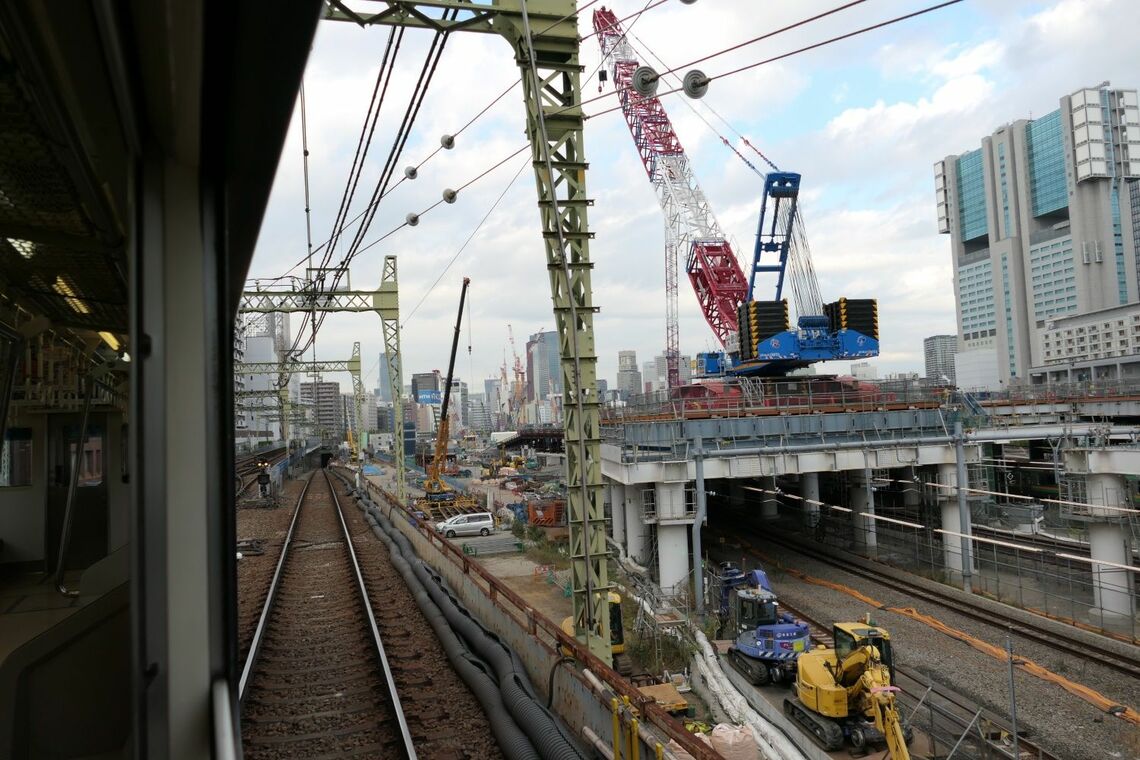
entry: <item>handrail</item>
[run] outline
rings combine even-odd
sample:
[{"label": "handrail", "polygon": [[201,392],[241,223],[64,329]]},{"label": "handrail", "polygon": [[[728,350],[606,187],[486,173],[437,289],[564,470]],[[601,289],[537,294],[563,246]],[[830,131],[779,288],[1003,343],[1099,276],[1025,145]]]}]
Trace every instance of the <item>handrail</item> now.
[{"label": "handrail", "polygon": [[213,728],[213,754],[214,760],[237,760],[238,756],[233,719],[233,711],[230,699],[230,691],[228,682],[223,678],[218,678],[211,683],[211,705]]},{"label": "handrail", "polygon": [[89,375],[84,375],[81,381],[84,393],[84,406],[78,442],[74,453],[71,458],[71,469],[63,522],[54,577],[54,583],[58,592],[65,597],[78,597],[78,590],[69,590],[63,582],[63,578],[70,542],[74,511],[74,502],[77,492],[80,466],[87,440],[87,433],[94,386],[93,378]]}]

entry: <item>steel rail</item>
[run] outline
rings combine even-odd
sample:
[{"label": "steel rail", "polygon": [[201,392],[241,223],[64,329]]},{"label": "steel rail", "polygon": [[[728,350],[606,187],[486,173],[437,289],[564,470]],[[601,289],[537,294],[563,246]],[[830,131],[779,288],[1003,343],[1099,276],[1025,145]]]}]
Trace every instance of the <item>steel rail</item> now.
[{"label": "steel rail", "polygon": [[1027,622],[1007,619],[1003,622],[996,623],[992,612],[953,597],[947,593],[913,584],[882,571],[848,564],[830,555],[788,540],[769,531],[762,539],[807,556],[915,599],[930,603],[990,626],[1009,628],[1015,635],[1067,655],[1076,655],[1131,677],[1140,679],[1140,658],[1113,651],[1105,647],[1079,640],[1075,636],[1055,631]]},{"label": "steel rail", "polygon": [[310,475],[298,499],[273,575],[268,593],[259,618],[242,671],[238,686],[238,698],[239,704],[244,700],[251,675],[258,656],[261,644],[280,584],[283,567],[289,552],[301,508],[312,481],[312,475]]},{"label": "steel rail", "polygon": [[402,738],[405,756],[412,760],[417,757],[404,712],[399,697],[390,665],[387,658],[365,583],[354,548],[351,534],[346,523],[336,491],[326,469],[322,471],[332,496],[344,537],[361,601],[367,617],[372,638],[388,689],[392,709],[396,716]]}]

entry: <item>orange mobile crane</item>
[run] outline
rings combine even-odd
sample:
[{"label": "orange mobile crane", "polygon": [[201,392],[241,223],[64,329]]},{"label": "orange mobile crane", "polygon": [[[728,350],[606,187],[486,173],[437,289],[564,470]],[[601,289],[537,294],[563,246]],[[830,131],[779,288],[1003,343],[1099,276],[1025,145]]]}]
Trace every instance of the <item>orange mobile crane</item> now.
[{"label": "orange mobile crane", "polygon": [[421,508],[427,507],[426,511],[436,517],[441,516],[450,511],[467,511],[467,507],[474,507],[474,502],[467,497],[461,497],[442,478],[446,462],[447,446],[449,438],[449,407],[454,366],[460,334],[461,324],[466,294],[470,281],[466,276],[463,280],[445,384],[444,387],[440,418],[433,458],[427,469],[427,475],[423,487],[425,494]]}]

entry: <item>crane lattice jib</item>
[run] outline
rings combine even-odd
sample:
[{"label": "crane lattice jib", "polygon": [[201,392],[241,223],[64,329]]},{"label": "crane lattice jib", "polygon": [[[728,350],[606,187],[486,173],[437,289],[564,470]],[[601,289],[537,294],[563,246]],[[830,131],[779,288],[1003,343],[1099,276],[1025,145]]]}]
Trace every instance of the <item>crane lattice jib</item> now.
[{"label": "crane lattice jib", "polygon": [[[614,87],[618,90],[623,113],[646,171],[665,215],[666,237],[667,354],[675,349],[676,331],[676,257],[682,251],[686,256],[686,271],[708,324],[723,345],[737,329],[737,305],[745,299],[747,283],[742,269],[693,173],[683,148],[659,99],[655,96],[642,97],[631,86],[632,76],[639,63],[613,11],[604,8],[594,11],[593,24],[604,56],[611,65]],[[670,361],[670,385],[675,384],[672,374],[675,363]]]}]

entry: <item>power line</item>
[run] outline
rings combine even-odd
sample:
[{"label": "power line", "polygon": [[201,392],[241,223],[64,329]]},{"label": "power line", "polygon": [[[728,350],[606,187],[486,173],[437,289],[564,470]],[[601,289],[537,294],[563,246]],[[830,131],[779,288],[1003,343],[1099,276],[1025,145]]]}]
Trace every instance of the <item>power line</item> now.
[{"label": "power line", "polygon": [[529,164],[529,159],[520,165],[519,169],[460,247],[445,266],[436,279],[415,305],[401,324],[401,328],[405,327],[412,317],[439,283],[479,231]]}]

